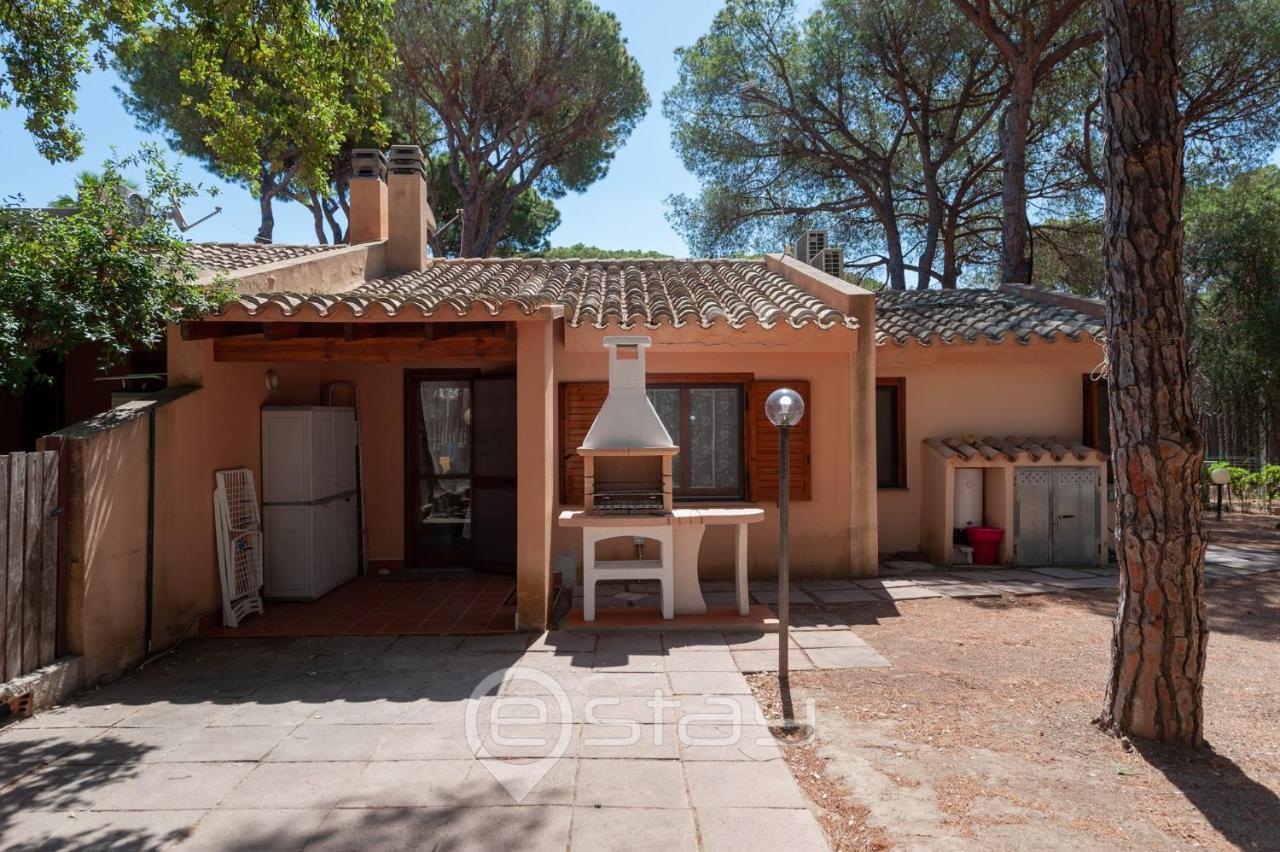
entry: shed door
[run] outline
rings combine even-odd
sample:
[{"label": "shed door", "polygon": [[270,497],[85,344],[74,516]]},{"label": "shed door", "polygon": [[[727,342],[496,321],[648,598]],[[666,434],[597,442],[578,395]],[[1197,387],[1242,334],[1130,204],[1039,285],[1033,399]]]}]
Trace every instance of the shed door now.
[{"label": "shed door", "polygon": [[1098,496],[1098,470],[1090,467],[1018,467],[1015,474],[1015,563],[1022,566],[1056,566],[1093,565],[1096,560],[1100,531]]},{"label": "shed door", "polygon": [[1090,565],[1096,561],[1098,541],[1098,473],[1095,468],[1081,467],[1065,467],[1054,470],[1052,548],[1054,565]]},{"label": "shed door", "polygon": [[1015,564],[1027,566],[1043,566],[1051,564],[1051,542],[1052,538],[1051,505],[1053,478],[1051,469],[1040,467],[1018,467],[1015,472]]}]

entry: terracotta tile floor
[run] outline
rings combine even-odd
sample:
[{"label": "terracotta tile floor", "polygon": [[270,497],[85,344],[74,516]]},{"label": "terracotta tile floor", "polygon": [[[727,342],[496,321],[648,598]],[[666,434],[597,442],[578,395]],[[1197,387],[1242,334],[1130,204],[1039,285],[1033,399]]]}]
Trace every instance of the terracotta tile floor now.
[{"label": "terracotta tile floor", "polygon": [[418,635],[510,633],[515,629],[514,579],[508,576],[452,573],[435,578],[402,579],[403,575],[358,577],[313,602],[265,602],[265,614],[251,616],[234,629],[220,626],[201,632],[204,636],[235,638],[291,636]]}]

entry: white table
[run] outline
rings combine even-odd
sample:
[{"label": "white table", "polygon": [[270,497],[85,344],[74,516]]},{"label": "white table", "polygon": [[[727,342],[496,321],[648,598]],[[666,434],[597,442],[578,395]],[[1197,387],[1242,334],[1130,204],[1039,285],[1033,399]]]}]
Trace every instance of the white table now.
[{"label": "white table", "polygon": [[[653,515],[611,515],[589,514],[581,510],[565,510],[558,516],[561,526],[584,528],[584,561],[587,547],[594,548],[597,541],[615,537],[643,536],[654,527],[669,527],[672,534],[674,563],[673,568],[674,614],[695,615],[704,614],[707,608],[701,591],[698,574],[698,559],[703,535],[708,525],[735,525],[735,591],[738,614],[745,616],[749,612],[747,566],[747,525],[764,520],[764,510],[756,508],[679,508],[667,514]],[[584,589],[584,604],[590,595],[590,613],[583,612],[587,621],[594,616],[594,589]]]}]

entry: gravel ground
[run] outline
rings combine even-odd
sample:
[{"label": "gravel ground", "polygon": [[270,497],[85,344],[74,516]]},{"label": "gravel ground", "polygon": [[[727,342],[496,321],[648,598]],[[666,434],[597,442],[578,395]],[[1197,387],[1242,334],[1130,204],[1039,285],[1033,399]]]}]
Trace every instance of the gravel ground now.
[{"label": "gravel ground", "polygon": [[[813,698],[819,711],[814,740],[785,748],[789,762],[836,849],[930,848],[989,849],[1215,848],[1280,849],[1280,574],[1270,574],[1216,582],[1210,592],[1211,637],[1205,692],[1207,748],[1190,754],[1137,742],[1132,749],[1090,724],[1101,708],[1115,599],[1107,592],[973,600],[947,599],[852,605],[842,610],[858,634],[892,663],[892,668],[793,673],[790,684],[796,707]],[[778,706],[776,678],[757,675],[752,684],[763,703]]]}]

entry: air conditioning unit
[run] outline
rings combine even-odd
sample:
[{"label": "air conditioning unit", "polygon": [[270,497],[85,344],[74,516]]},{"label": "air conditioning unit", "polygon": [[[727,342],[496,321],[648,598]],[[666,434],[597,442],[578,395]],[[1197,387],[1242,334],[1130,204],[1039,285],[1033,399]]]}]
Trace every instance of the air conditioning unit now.
[{"label": "air conditioning unit", "polygon": [[804,263],[815,265],[818,257],[828,246],[828,232],[824,230],[810,230],[802,233],[796,247],[797,259]]},{"label": "air conditioning unit", "polygon": [[820,268],[824,273],[838,278],[842,277],[844,266],[843,250],[839,249],[825,249],[820,254],[811,264]]}]

